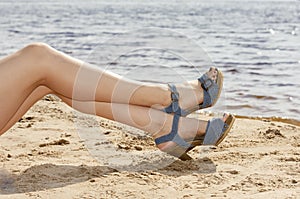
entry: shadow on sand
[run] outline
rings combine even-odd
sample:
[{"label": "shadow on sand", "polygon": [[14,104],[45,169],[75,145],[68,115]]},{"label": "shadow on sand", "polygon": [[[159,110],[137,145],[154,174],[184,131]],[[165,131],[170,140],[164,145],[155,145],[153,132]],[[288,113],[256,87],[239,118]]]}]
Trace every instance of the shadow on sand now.
[{"label": "shadow on sand", "polygon": [[[100,177],[104,178],[109,177],[109,174],[115,172],[133,172],[124,170],[119,171],[115,169],[105,166],[92,166],[82,165],[78,166],[66,165],[43,164],[30,167],[20,174],[16,175],[12,174],[5,170],[0,170],[0,195],[3,194],[3,195],[20,193],[33,192],[50,189],[57,188],[90,180],[91,179]],[[154,171],[165,175],[176,177],[179,176],[189,175],[193,173],[200,173],[204,174],[216,172],[216,166],[210,159],[206,158],[196,160],[186,161],[185,162],[178,160],[163,168]],[[135,173],[149,172],[149,170],[145,170],[143,171],[135,171]],[[148,165],[149,169],[152,165]]]}]

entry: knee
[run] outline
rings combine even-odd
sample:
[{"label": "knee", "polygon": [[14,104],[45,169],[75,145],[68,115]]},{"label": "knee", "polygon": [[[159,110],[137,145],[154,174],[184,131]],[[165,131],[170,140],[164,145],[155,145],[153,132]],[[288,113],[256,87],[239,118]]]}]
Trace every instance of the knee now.
[{"label": "knee", "polygon": [[38,70],[40,72],[37,74],[42,74],[41,76],[45,77],[48,70],[51,66],[52,55],[54,51],[50,46],[44,43],[33,43],[28,45],[22,49],[18,52],[17,51],[17,55],[23,59],[24,61],[23,65],[27,67],[27,70],[32,69],[36,74]]},{"label": "knee", "polygon": [[26,46],[26,47],[21,50],[23,54],[24,53],[28,55],[32,55],[40,58],[44,55],[50,54],[48,53],[51,51],[51,47],[48,44],[44,43],[33,43]]}]

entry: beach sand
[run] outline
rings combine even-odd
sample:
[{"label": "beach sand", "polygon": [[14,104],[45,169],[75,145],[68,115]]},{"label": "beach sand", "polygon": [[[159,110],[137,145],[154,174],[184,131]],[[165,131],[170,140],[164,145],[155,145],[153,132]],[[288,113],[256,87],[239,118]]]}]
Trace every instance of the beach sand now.
[{"label": "beach sand", "polygon": [[[95,146],[115,146],[116,150],[125,155],[118,158],[130,157],[134,154],[144,155],[145,160],[139,160],[133,165],[122,169],[99,162],[87,149],[86,144],[78,134],[78,122],[81,117],[85,119],[85,115],[74,114],[73,110],[52,96],[47,96],[30,109],[26,115],[6,133],[0,137],[0,198],[124,198],[265,198],[299,198],[300,194],[300,127],[290,124],[267,120],[237,119],[233,128],[229,135],[217,148],[207,147],[198,147],[190,153],[194,159],[190,161],[180,161],[159,152],[149,136],[141,135],[139,131],[101,118],[96,119],[100,127],[99,137],[108,136],[103,142],[96,142]],[[152,166],[160,160],[170,163],[156,169]],[[88,120],[82,119],[81,123],[93,129],[95,125]],[[139,167],[139,163],[150,168]],[[108,150],[104,150],[103,157],[105,157]]]}]

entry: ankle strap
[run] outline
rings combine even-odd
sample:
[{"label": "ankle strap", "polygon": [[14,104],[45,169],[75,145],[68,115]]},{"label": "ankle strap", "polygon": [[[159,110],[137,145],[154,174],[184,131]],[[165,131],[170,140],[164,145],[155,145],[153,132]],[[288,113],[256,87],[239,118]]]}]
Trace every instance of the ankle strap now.
[{"label": "ankle strap", "polygon": [[180,116],[184,116],[188,114],[188,112],[184,110],[181,109],[179,105],[179,92],[177,90],[176,86],[172,84],[168,84],[169,88],[171,92],[171,104],[167,107],[162,110],[163,111],[167,113],[173,113]]},{"label": "ankle strap", "polygon": [[178,134],[178,125],[180,117],[181,116],[179,116],[175,114],[173,117],[173,121],[172,128],[171,132],[168,134],[155,139],[155,141],[156,145],[170,141],[174,142],[182,147],[187,148],[189,148],[191,145],[181,138]]}]

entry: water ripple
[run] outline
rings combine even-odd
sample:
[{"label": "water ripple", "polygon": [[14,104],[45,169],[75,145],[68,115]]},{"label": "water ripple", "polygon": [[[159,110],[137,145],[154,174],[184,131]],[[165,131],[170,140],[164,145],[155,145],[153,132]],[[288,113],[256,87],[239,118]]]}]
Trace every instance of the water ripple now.
[{"label": "water ripple", "polygon": [[[173,81],[175,77],[168,76],[163,69],[159,70],[156,66],[166,66],[175,70],[187,79],[193,79],[198,73],[194,71],[195,66],[203,73],[209,65],[215,65],[223,70],[225,77],[226,103],[231,105],[226,108],[242,115],[262,115],[267,116],[282,115],[299,119],[299,112],[291,107],[300,106],[299,101],[300,97],[298,80],[299,76],[299,54],[300,44],[299,40],[300,8],[297,2],[276,2],[262,1],[258,4],[250,1],[245,2],[231,1],[203,1],[192,0],[185,3],[174,1],[151,1],[141,0],[137,3],[118,0],[104,2],[88,0],[83,2],[78,0],[70,1],[41,1],[29,0],[25,2],[1,1],[0,12],[4,17],[0,17],[1,51],[1,56],[11,53],[29,43],[37,41],[45,42],[62,51],[77,58],[103,67],[102,63],[125,72],[135,68],[141,68],[148,72],[155,68],[155,74],[137,74],[131,78],[140,80],[147,77],[147,81],[156,82],[160,79]],[[159,41],[161,45],[168,43],[174,48],[165,51],[176,51],[179,56],[166,56],[165,52],[151,54],[151,50],[147,50],[135,52],[126,52],[117,60],[108,58],[104,55],[113,55],[112,49],[126,48],[131,49],[138,49],[151,45],[153,40]],[[181,44],[187,37],[203,49],[213,61],[203,63],[204,53],[199,53],[199,48]],[[161,34],[155,34],[151,31],[144,33],[137,31],[143,27],[162,28]],[[118,39],[129,31],[134,31],[133,36],[126,40]],[[186,62],[178,57],[189,58]],[[104,42],[100,49],[98,46],[100,42]],[[293,96],[291,101],[288,96]]]}]

